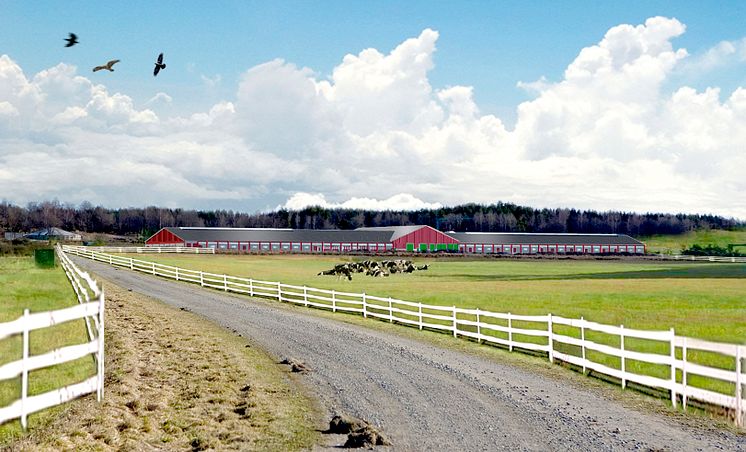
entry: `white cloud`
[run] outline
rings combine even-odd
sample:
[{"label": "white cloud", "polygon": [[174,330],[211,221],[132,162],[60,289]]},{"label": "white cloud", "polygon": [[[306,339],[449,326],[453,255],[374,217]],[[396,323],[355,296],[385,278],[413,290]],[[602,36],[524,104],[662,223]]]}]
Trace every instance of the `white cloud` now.
[{"label": "white cloud", "polygon": [[282,205],[277,207],[278,209],[282,208],[290,210],[299,210],[307,207],[311,207],[315,206],[327,208],[361,209],[372,210],[410,210],[439,208],[443,206],[438,203],[431,203],[425,202],[410,194],[406,193],[401,193],[390,197],[386,199],[378,199],[362,197],[361,198],[355,197],[340,203],[332,203],[328,202],[322,193],[312,193],[298,192],[293,195]]},{"label": "white cloud", "polygon": [[158,92],[158,93],[146,102],[146,104],[161,103],[169,104],[172,102],[173,98],[169,95],[166,93],[162,92]]},{"label": "white cloud", "polygon": [[[280,59],[253,66],[241,76],[235,98],[218,102],[208,111],[162,118],[149,109],[135,109],[132,99],[78,75],[75,67],[62,64],[28,77],[8,55],[0,58],[0,194],[16,202],[55,198],[76,203],[84,199],[108,205],[155,204],[189,207],[224,207],[249,210],[272,204],[291,208],[309,205],[398,209],[501,200],[532,205],[644,211],[676,211],[718,213],[746,218],[746,184],[742,169],[746,167],[746,88],[723,94],[717,87],[699,91],[687,86],[668,87],[674,73],[693,58],[671,43],[686,30],[678,20],[655,17],[640,25],[621,25],[611,28],[597,44],[582,48],[558,81],[518,82],[536,97],[518,106],[516,126],[510,131],[495,115],[483,114],[474,100],[474,88],[467,86],[432,87],[428,75],[434,66],[438,32],[428,29],[386,53],[372,48],[344,57],[328,78]],[[158,93],[151,102],[167,101],[166,93]],[[739,49],[732,52],[722,45],[721,53],[728,57]]]}]

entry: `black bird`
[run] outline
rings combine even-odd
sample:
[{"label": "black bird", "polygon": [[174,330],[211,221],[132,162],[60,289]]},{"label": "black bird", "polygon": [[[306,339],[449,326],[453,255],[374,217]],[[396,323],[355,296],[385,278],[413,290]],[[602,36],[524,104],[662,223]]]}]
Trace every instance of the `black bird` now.
[{"label": "black bird", "polygon": [[64,46],[67,47],[71,47],[76,44],[78,43],[77,36],[73,33],[69,33],[69,37],[65,39],[67,42],[68,43]]},{"label": "black bird", "polygon": [[157,76],[161,69],[165,69],[167,65],[163,63],[163,53],[160,53],[156,62],[153,74],[155,76]]}]

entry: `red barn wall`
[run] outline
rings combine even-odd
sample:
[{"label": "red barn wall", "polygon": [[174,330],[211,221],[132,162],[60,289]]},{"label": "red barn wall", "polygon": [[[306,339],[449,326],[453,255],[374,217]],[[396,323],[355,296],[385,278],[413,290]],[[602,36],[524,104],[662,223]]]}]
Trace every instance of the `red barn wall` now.
[{"label": "red barn wall", "polygon": [[164,228],[159,231],[148,239],[145,241],[146,245],[169,245],[180,244],[184,245],[185,241]]},{"label": "red barn wall", "polygon": [[452,244],[459,243],[458,241],[447,235],[442,232],[428,226],[425,226],[409,234],[403,236],[397,239],[393,243],[395,249],[406,249],[406,243],[413,243],[417,247],[419,243],[436,244]]}]

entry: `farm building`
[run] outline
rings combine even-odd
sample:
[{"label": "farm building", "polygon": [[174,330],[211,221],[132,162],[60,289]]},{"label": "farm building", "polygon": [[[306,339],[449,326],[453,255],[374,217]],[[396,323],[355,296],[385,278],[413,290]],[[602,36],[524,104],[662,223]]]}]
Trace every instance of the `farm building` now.
[{"label": "farm building", "polygon": [[25,235],[25,238],[32,240],[48,240],[71,241],[81,241],[82,239],[81,234],[74,233],[55,227],[50,227],[33,232]]},{"label": "farm building", "polygon": [[419,252],[432,252],[443,251],[473,254],[563,254],[567,253],[588,254],[644,254],[645,244],[626,235],[612,234],[563,234],[442,232],[428,226],[411,226],[364,227],[353,230],[329,230],[246,228],[165,227],[146,240],[146,245],[199,247],[248,252],[340,253],[361,251],[372,252],[414,251]]}]

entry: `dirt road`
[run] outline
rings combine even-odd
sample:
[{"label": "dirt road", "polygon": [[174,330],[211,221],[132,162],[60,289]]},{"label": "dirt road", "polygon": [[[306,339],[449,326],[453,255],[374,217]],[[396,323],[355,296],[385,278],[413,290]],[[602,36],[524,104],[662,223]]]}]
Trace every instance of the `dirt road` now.
[{"label": "dirt road", "polygon": [[288,309],[275,303],[250,300],[112,267],[75,257],[78,264],[122,286],[178,307],[183,307],[250,338],[277,358],[292,357],[302,361],[313,370],[302,377],[329,415],[340,412],[367,419],[381,428],[398,450],[746,450],[746,436],[720,430],[686,427],[664,416],[642,413],[606,399],[599,393],[518,368],[421,342],[308,314],[302,309]]}]

